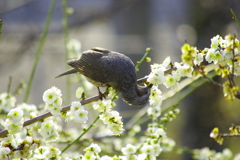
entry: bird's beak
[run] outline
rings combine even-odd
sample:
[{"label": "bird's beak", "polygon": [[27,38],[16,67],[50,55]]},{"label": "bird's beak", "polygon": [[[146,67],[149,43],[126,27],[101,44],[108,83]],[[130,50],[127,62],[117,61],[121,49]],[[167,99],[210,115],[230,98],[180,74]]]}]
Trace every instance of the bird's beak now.
[{"label": "bird's beak", "polygon": [[154,84],[151,84],[147,86],[150,90],[151,89],[153,85]]}]

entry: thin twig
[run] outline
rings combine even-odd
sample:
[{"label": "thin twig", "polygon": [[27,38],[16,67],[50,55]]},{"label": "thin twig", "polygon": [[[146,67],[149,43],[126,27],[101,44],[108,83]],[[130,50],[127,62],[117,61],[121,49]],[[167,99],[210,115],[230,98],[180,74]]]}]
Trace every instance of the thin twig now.
[{"label": "thin twig", "polygon": [[2,30],[3,20],[4,19],[0,18],[0,38],[2,34]]},{"label": "thin twig", "polygon": [[[69,51],[67,47],[67,45],[69,41],[69,31],[68,27],[69,23],[68,18],[68,11],[67,13],[68,5],[68,0],[63,0],[62,6],[63,14],[63,24],[62,22],[64,29],[64,38],[65,52],[66,52],[65,57],[66,61],[70,60],[68,58]],[[71,89],[70,76],[67,76],[66,79],[66,103],[70,103],[71,97],[71,93],[70,95]],[[66,66],[66,69],[70,69],[68,67],[70,66]]]},{"label": "thin twig", "polygon": [[213,84],[217,86],[222,88],[223,86],[219,83],[218,83],[211,78],[206,75],[203,71],[200,71],[201,75],[208,80]]},{"label": "thin twig", "polygon": [[10,92],[12,81],[12,77],[10,75],[9,80],[9,82],[7,90],[7,93],[10,94]]},{"label": "thin twig", "polygon": [[233,56],[232,61],[232,69],[230,75],[228,75],[228,78],[231,85],[231,87],[236,86],[234,79],[234,73],[235,67],[234,63],[235,55],[235,40],[236,36],[234,36],[233,43],[233,47],[232,52]]},{"label": "thin twig", "polygon": [[35,73],[38,62],[40,58],[45,41],[48,31],[48,27],[49,28],[52,16],[56,2],[56,0],[52,0],[51,6],[50,6],[49,10],[45,24],[45,25],[41,38],[36,54],[32,69],[28,82],[26,91],[24,99],[24,102],[27,102],[29,97],[32,84],[32,83]]},{"label": "thin twig", "polygon": [[240,27],[240,23],[237,18],[233,10],[231,8],[230,10],[233,16],[233,18],[238,26]]},{"label": "thin twig", "polygon": [[218,135],[222,137],[229,137],[227,138],[234,137],[240,137],[240,134],[236,134],[226,133],[219,133]]},{"label": "thin twig", "polygon": [[86,128],[86,131],[85,129],[83,133],[79,135],[80,136],[66,146],[61,152],[61,155],[63,153],[70,147],[75,143],[78,141],[79,141],[79,139],[89,131],[94,125],[98,120],[99,118],[99,114],[96,118],[88,128]]},{"label": "thin twig", "polygon": [[151,52],[153,50],[151,48],[147,48],[145,53],[141,60],[137,62],[137,63],[135,67],[136,71],[138,71],[140,66],[141,66],[141,65],[145,60]]}]

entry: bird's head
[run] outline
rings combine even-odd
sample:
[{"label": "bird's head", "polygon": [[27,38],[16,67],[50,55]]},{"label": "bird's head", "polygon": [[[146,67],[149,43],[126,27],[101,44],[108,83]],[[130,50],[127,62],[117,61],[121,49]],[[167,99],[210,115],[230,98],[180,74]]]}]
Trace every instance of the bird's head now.
[{"label": "bird's head", "polygon": [[134,99],[131,99],[131,101],[127,101],[127,103],[129,103],[131,105],[140,106],[144,106],[148,101],[150,94],[151,87],[154,85],[151,84],[147,86],[142,87],[144,86],[137,86],[136,89],[136,93],[137,93]]}]

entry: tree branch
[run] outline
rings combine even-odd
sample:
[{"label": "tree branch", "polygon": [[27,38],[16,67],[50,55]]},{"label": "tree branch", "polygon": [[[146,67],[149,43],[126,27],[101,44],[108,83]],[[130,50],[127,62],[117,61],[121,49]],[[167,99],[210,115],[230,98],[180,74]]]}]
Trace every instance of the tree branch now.
[{"label": "tree branch", "polygon": [[[47,118],[52,116],[53,115],[49,112],[46,113],[31,119],[27,120],[23,123],[23,127],[30,125],[36,122],[41,121]],[[92,97],[85,99],[84,99],[80,101],[81,105],[86,105],[86,104],[100,100],[100,96],[98,95]],[[0,138],[3,138],[7,136],[8,132],[8,130],[4,130],[0,132]],[[147,76],[139,79],[137,80],[138,84],[144,83],[146,82],[148,77]],[[68,112],[66,111],[70,110],[71,105],[67,105],[62,108],[61,112]],[[103,93],[105,97],[106,97],[108,93],[106,92]]]},{"label": "tree branch", "polygon": [[[25,121],[23,125],[23,127],[30,125],[36,122],[41,121],[47,118],[52,116],[53,115],[49,112],[46,113],[39,116]],[[94,102],[100,100],[100,96],[98,95],[85,99],[84,99],[79,102],[83,105],[90,104],[88,103]],[[145,77],[138,79],[137,82],[139,84],[145,83],[147,80],[148,76],[145,76]],[[0,132],[0,138],[3,138],[7,136],[8,134],[8,130],[4,130]],[[68,112],[66,111],[70,110],[71,105],[67,105],[62,108],[61,112]],[[170,69],[166,71],[165,70],[165,74],[170,74],[168,73],[172,71],[168,71],[170,70],[174,70],[172,68]],[[240,99],[240,92],[238,92],[236,96],[236,98]],[[103,93],[105,97],[106,97],[108,93],[106,92]],[[211,68],[213,66],[208,67]],[[212,69],[208,69],[210,70]]]}]

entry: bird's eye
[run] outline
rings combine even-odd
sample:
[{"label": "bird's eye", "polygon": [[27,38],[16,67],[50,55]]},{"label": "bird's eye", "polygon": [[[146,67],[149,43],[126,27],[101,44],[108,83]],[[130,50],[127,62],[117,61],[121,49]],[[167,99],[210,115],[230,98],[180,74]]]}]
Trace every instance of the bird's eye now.
[{"label": "bird's eye", "polygon": [[145,93],[145,94],[149,94],[150,92],[150,90],[146,90]]}]

